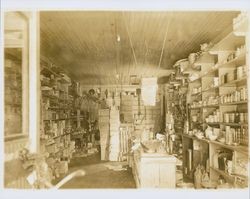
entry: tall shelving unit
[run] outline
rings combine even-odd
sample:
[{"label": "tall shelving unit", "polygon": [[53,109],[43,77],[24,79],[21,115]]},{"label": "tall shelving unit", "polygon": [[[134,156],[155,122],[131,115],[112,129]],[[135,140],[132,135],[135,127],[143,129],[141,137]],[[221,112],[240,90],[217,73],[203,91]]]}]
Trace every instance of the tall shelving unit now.
[{"label": "tall shelving unit", "polygon": [[[202,52],[197,60],[193,63],[191,67],[196,69],[199,76],[195,79],[189,82],[189,86],[188,90],[189,100],[188,102],[189,106],[189,130],[204,131],[206,127],[205,118],[210,114],[216,109],[216,105],[210,102],[216,97],[217,93],[216,87],[213,86],[214,81],[214,77],[218,75],[216,73],[213,68],[212,71],[207,71],[214,66],[215,60],[215,56],[211,55],[207,52]],[[184,177],[190,180],[194,180],[194,174],[195,170],[198,165],[202,165],[206,170],[208,170],[209,146],[208,142],[189,135],[183,134],[183,151],[187,151],[184,155],[184,168],[183,166]]]},{"label": "tall shelving unit", "polygon": [[65,160],[69,162],[73,152],[75,148],[75,142],[71,138],[72,133],[81,126],[81,121],[85,117],[79,113],[82,113],[75,107],[75,103],[74,88],[70,88],[75,85],[71,83],[71,79],[61,72],[57,67],[53,67],[49,62],[41,61],[41,107],[41,119],[41,152],[48,152],[50,156],[59,160]]},{"label": "tall shelving unit", "polygon": [[[246,40],[246,35],[247,28],[240,26],[240,30],[235,28],[221,40],[217,43],[205,54],[201,55],[199,59],[195,62],[195,65],[200,65],[198,76],[195,80],[189,82],[189,90],[188,94],[189,102],[189,131],[196,129],[204,132],[208,126],[214,130],[220,132],[220,139],[215,140],[203,139],[199,139],[193,135],[183,134],[183,151],[185,151],[183,159],[183,168],[184,176],[190,180],[194,180],[194,172],[197,164],[203,165],[209,173],[211,181],[217,181],[219,177],[223,177],[232,187],[244,187],[248,186],[247,166],[249,161],[248,150],[248,97],[247,88],[248,66]],[[218,152],[223,152],[229,154],[228,160],[232,165],[230,169],[226,168],[222,168],[218,164]],[[203,157],[207,158],[207,162],[199,158],[195,153],[195,148],[204,152]],[[244,22],[245,26],[248,23]]]},{"label": "tall shelving unit", "polygon": [[[246,60],[247,56],[245,36],[237,34],[234,29],[213,47],[210,51],[211,54],[215,54],[218,59],[217,65],[218,71],[218,76],[220,79],[220,85],[218,86],[219,106],[219,120],[216,125],[218,125],[221,133],[225,133],[225,142],[210,141],[210,178],[213,180],[217,180],[220,175],[222,176],[235,187],[243,187],[247,186],[248,182],[247,165],[249,160],[248,151],[248,105],[247,98],[248,100],[247,85],[247,70],[248,66]],[[224,150],[231,154],[232,154],[232,171],[219,169],[214,157],[218,150]]]}]

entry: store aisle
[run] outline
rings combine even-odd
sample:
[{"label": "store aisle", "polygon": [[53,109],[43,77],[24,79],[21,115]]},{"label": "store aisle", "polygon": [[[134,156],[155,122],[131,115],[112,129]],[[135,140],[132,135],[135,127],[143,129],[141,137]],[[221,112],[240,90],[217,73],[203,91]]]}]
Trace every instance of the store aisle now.
[{"label": "store aisle", "polygon": [[[131,169],[127,167],[127,170],[115,171],[107,167],[117,167],[121,166],[121,162],[108,162],[100,161],[100,154],[96,154],[86,157],[79,157],[73,158],[69,166],[69,173],[79,169],[82,169],[86,171],[86,175],[82,177],[78,177],[73,179],[66,184],[61,188],[65,189],[73,189],[96,188],[136,188],[134,180]],[[123,167],[126,166],[122,162]]]}]

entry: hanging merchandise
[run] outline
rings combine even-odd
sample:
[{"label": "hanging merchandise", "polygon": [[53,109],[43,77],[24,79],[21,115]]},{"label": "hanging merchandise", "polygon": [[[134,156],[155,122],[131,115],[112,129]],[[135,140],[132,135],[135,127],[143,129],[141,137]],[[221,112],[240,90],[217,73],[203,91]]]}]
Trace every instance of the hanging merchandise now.
[{"label": "hanging merchandise", "polygon": [[141,87],[141,93],[142,99],[144,103],[144,105],[153,106],[155,106],[156,102],[156,95],[158,87],[157,82],[157,78],[142,78]]}]

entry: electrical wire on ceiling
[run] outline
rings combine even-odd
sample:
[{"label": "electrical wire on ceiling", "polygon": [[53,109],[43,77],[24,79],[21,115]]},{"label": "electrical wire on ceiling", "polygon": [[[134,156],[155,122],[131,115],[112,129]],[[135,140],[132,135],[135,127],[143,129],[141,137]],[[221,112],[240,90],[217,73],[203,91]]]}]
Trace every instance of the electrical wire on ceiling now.
[{"label": "electrical wire on ceiling", "polygon": [[[146,39],[144,42],[146,50],[145,54],[144,55],[143,66],[145,66],[146,62],[147,54],[148,56],[149,50],[148,45]],[[144,75],[148,74],[150,67],[149,67],[146,69],[145,67],[143,75],[146,76]]]},{"label": "electrical wire on ceiling", "polygon": [[132,41],[131,36],[129,32],[127,23],[125,19],[125,15],[124,12],[122,12],[123,16],[124,24],[125,22],[126,31],[128,35],[131,49],[132,49],[132,51],[135,63],[135,68],[137,68],[137,61],[134,48]]},{"label": "electrical wire on ceiling", "polygon": [[156,70],[156,76],[159,71],[161,66],[161,64],[163,55],[165,47],[166,39],[168,34],[170,22],[172,18],[173,13],[171,12],[167,25],[166,30],[164,37],[163,43],[162,47],[159,61],[158,66]]}]

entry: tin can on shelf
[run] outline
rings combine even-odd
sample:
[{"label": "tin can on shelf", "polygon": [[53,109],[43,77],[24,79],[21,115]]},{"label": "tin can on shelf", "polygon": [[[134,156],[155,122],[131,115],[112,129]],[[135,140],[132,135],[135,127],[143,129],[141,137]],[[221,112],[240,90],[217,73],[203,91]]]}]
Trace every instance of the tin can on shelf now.
[{"label": "tin can on shelf", "polygon": [[237,79],[241,79],[243,76],[243,66],[239,66],[241,67],[237,67]]},{"label": "tin can on shelf", "polygon": [[225,132],[226,132],[225,134],[226,136],[225,135],[226,140],[225,140],[227,145],[231,145],[233,141],[233,138],[230,126],[226,126],[225,129],[226,129]]},{"label": "tin can on shelf", "polygon": [[248,113],[246,113],[248,112],[244,113],[244,122],[246,122],[247,124],[248,120]]},{"label": "tin can on shelf", "polygon": [[227,123],[229,122],[229,113],[224,113],[224,122]]},{"label": "tin can on shelf", "polygon": [[235,121],[235,113],[230,113],[229,116],[229,122],[234,123]]},{"label": "tin can on shelf", "polygon": [[244,113],[240,113],[240,122],[244,122],[245,121],[245,117]]}]

